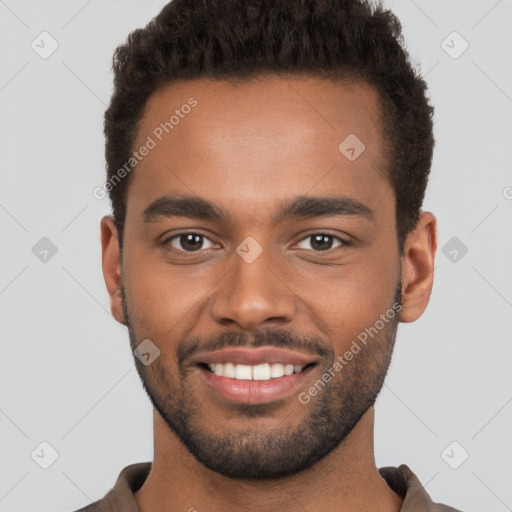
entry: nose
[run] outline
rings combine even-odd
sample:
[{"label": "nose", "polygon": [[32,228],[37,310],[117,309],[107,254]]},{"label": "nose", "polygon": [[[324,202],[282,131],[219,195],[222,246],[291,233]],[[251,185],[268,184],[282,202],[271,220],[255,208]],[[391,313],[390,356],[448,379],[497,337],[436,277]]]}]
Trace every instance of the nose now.
[{"label": "nose", "polygon": [[217,287],[211,303],[211,313],[215,321],[223,326],[235,324],[240,328],[246,330],[253,330],[259,328],[270,322],[286,324],[292,321],[296,311],[296,296],[286,283],[285,276],[280,273],[277,265],[271,265],[270,257],[264,252],[250,263],[236,253],[232,256],[234,261],[232,268]]}]

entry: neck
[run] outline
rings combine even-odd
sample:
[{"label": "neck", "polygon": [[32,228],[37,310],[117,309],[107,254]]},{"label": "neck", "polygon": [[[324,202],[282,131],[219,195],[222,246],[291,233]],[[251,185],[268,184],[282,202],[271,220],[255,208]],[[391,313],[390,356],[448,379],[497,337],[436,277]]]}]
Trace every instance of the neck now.
[{"label": "neck", "polygon": [[354,429],[335,450],[308,470],[277,481],[258,481],[236,480],[225,477],[206,468],[193,457],[168,427],[158,413],[154,411],[154,426],[155,454],[150,473],[143,485],[133,496],[141,512],[170,512],[187,510],[194,511],[222,512],[240,510],[259,512],[275,509],[281,512],[295,512],[297,508],[305,510],[330,510],[340,512],[376,510],[383,512],[399,512],[403,499],[393,492],[379,473],[375,464],[373,440],[374,420],[374,409],[372,406],[363,416]]}]

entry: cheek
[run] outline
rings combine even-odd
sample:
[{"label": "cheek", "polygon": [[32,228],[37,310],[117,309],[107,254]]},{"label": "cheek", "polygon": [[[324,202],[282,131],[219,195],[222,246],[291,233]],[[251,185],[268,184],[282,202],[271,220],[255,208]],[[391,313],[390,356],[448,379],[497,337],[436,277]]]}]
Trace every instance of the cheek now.
[{"label": "cheek", "polygon": [[156,339],[165,340],[176,336],[176,333],[188,330],[197,320],[196,314],[208,298],[208,290],[214,288],[218,273],[214,271],[205,269],[201,272],[193,271],[191,266],[172,266],[161,260],[149,259],[149,255],[142,252],[138,254],[132,253],[131,260],[125,264],[124,279],[126,292],[130,309],[130,316],[139,335],[152,336]]},{"label": "cheek", "polygon": [[[324,323],[330,330],[329,335],[336,347],[336,352],[341,352],[348,348],[367,327],[374,326],[376,322],[392,308],[395,293],[399,280],[400,267],[398,257],[395,261],[390,259],[388,254],[387,259],[378,260],[372,257],[361,261],[349,268],[341,270],[339,274],[332,274],[323,288],[324,292],[321,298],[316,299],[317,308],[316,312]],[[376,265],[374,261],[383,261],[382,265]]]}]

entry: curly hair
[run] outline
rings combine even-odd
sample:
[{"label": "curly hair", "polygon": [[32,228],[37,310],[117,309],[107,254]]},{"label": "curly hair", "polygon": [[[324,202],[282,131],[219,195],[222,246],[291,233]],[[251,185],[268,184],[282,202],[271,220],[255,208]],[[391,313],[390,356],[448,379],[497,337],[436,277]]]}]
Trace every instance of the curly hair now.
[{"label": "curly hair", "polygon": [[[395,192],[397,237],[401,255],[406,237],[418,221],[430,171],[434,146],[433,125],[433,108],[429,103],[426,82],[413,67],[403,43],[402,28],[398,18],[380,3],[375,4],[362,0],[172,0],[144,27],[130,33],[125,43],[117,47],[113,57],[114,89],[104,123],[107,182],[130,160],[140,120],[149,97],[161,86],[178,81],[206,78],[231,81],[245,80],[264,75],[298,75],[341,80],[349,78],[362,81],[376,88],[380,98],[387,151],[387,176]],[[122,251],[127,191],[132,173],[108,190]]]}]

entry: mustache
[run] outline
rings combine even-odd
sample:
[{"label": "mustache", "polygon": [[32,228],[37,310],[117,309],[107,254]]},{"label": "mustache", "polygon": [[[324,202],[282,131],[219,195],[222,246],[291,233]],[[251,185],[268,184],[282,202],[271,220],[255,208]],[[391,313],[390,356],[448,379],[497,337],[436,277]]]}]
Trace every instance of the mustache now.
[{"label": "mustache", "polygon": [[319,356],[334,358],[335,354],[334,349],[319,337],[313,336],[308,336],[283,329],[265,328],[250,334],[246,332],[228,331],[224,332],[213,338],[205,339],[197,337],[193,337],[183,341],[178,345],[177,354],[178,365],[181,367],[186,359],[190,358],[194,353],[205,351],[215,351],[230,347],[240,347],[257,348],[263,346],[269,346],[293,349]]}]

